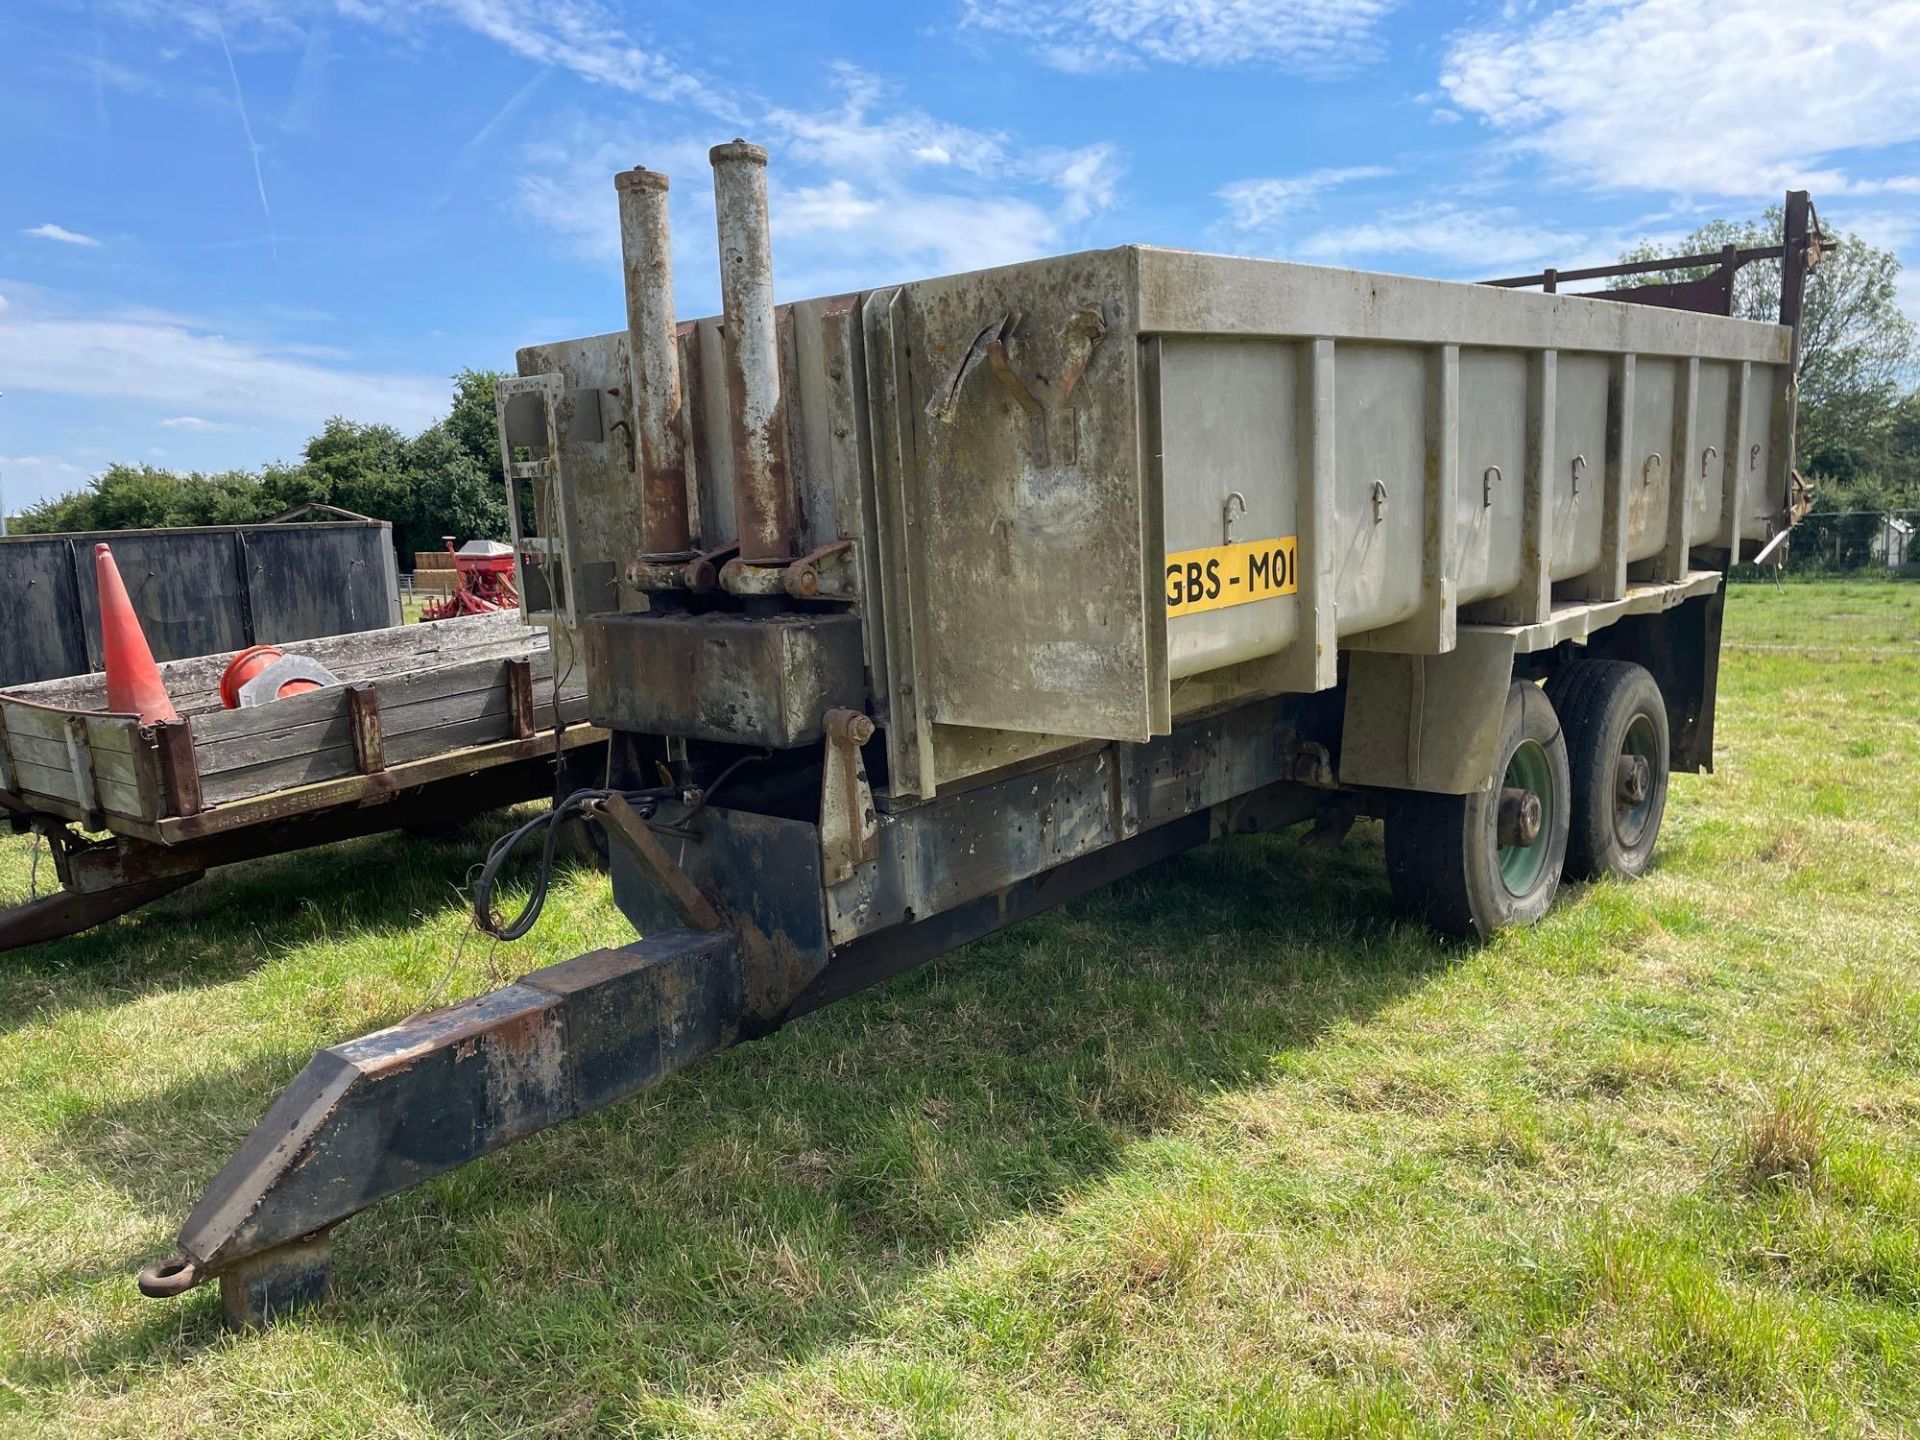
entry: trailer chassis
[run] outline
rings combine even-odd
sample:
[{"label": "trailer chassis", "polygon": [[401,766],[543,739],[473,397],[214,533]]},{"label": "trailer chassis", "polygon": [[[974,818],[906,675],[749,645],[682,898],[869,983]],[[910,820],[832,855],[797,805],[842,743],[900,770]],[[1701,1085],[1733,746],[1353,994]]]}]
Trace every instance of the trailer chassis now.
[{"label": "trailer chassis", "polygon": [[[817,758],[798,771],[771,764],[754,781],[637,806],[614,795],[601,804],[616,902],[645,938],[533,971],[509,986],[318,1052],[219,1173],[180,1231],[178,1254],[139,1275],[143,1294],[170,1297],[217,1278],[226,1322],[255,1328],[323,1297],[330,1287],[332,1227],[370,1205],[538,1131],[649,1089],[697,1061],[1215,837],[1308,823],[1337,840],[1358,813],[1386,814],[1398,791],[1344,779],[1364,758],[1342,752],[1357,708],[1374,704],[1347,676],[1334,691],[1284,696],[1192,718],[1146,744],[1098,743],[1009,770],[925,802],[894,808],[870,787],[859,752],[872,727],[846,711],[830,716]],[[1463,667],[1444,683],[1485,690],[1478,702],[1491,706],[1515,676],[1538,679],[1573,652],[1631,654],[1664,672],[1675,711],[1675,768],[1709,768],[1719,605],[1718,577],[1698,573],[1688,584],[1638,587],[1628,603],[1638,608],[1590,635],[1571,614],[1557,625],[1461,627],[1470,643],[1426,663]],[[1427,742],[1403,735],[1402,752]]]}]

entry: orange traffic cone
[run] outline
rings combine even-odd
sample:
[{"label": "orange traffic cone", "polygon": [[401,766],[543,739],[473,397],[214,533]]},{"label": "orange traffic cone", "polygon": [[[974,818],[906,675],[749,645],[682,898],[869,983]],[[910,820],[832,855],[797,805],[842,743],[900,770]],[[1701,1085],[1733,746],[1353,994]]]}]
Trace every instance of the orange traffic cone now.
[{"label": "orange traffic cone", "polygon": [[96,577],[101,623],[102,653],[107,685],[108,710],[117,713],[138,713],[143,724],[177,721],[179,717],[171,703],[108,544],[99,542],[95,547]]}]

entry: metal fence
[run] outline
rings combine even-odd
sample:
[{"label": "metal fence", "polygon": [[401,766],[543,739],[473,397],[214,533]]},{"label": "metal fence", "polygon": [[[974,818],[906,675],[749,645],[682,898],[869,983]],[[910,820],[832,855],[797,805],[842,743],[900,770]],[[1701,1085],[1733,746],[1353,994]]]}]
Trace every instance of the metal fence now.
[{"label": "metal fence", "polygon": [[101,666],[93,545],[109,542],[155,658],[167,660],[237,649],[256,643],[292,641],[401,624],[398,581],[390,526],[382,522],[280,524],[11,536],[0,540],[0,687],[94,671]]},{"label": "metal fence", "polygon": [[1857,511],[1810,512],[1793,530],[1786,567],[1790,571],[1852,572],[1873,570],[1908,571],[1920,566],[1920,510]]}]

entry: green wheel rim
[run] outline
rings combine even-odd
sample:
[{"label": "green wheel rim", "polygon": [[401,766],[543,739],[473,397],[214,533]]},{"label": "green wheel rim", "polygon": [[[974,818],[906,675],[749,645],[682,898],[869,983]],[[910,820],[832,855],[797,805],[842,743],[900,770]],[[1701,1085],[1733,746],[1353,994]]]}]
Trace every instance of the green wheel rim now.
[{"label": "green wheel rim", "polygon": [[1646,798],[1632,806],[1623,805],[1616,794],[1614,806],[1614,828],[1617,840],[1624,848],[1631,849],[1642,840],[1652,815],[1660,773],[1657,739],[1652,721],[1645,714],[1635,714],[1622,740],[1621,755],[1641,758],[1648,766],[1649,779]]},{"label": "green wheel rim", "polygon": [[1503,882],[1513,895],[1524,898],[1540,884],[1546,868],[1557,811],[1558,798],[1554,790],[1551,767],[1545,749],[1536,740],[1523,740],[1510,757],[1502,784],[1508,788],[1524,788],[1539,797],[1541,812],[1539,833],[1530,845],[1496,845],[1498,864]]}]

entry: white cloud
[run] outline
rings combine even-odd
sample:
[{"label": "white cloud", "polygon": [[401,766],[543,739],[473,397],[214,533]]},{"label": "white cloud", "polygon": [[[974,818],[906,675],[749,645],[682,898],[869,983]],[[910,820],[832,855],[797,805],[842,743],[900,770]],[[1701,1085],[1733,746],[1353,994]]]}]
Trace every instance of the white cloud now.
[{"label": "white cloud", "polygon": [[1872,179],[1847,181],[1843,193],[1854,195],[1870,195],[1887,194],[1909,196],[1920,196],[1920,176],[1903,175]]},{"label": "white cloud", "polygon": [[[950,124],[897,101],[897,92],[862,70],[836,66],[837,100],[824,108],[765,107],[745,131],[772,151],[768,182],[778,290],[783,297],[824,294],[924,276],[1012,263],[1071,246],[1075,228],[1113,205],[1123,166],[1119,150],[1103,143],[1072,149],[1025,146],[1002,134]],[[603,263],[618,257],[618,229],[610,176],[639,159],[670,174],[677,307],[685,314],[709,313],[715,304],[715,253],[708,146],[689,135],[608,141],[605,126],[583,117],[568,134],[528,151],[529,169],[519,183],[525,209],[562,233],[583,253]]]},{"label": "white cloud", "polygon": [[201,432],[206,432],[227,430],[234,428],[229,424],[191,415],[162,418],[158,423],[164,428]]},{"label": "white cloud", "polygon": [[1306,238],[1293,252],[1296,258],[1349,264],[1382,257],[1419,256],[1438,261],[1448,271],[1482,270],[1491,267],[1521,269],[1531,265],[1572,267],[1597,251],[1590,237],[1531,224],[1511,210],[1425,202],[1387,211],[1366,222],[1325,228]]},{"label": "white cloud", "polygon": [[1216,192],[1217,198],[1226,202],[1230,227],[1241,231],[1263,228],[1287,212],[1310,205],[1323,192],[1346,184],[1388,176],[1393,172],[1384,166],[1325,167],[1294,176],[1246,179],[1234,182]]},{"label": "white cloud", "polygon": [[1544,156],[1570,181],[1602,186],[1745,196],[1776,194],[1792,183],[1832,192],[1850,183],[1833,165],[1852,154],[1920,139],[1920,0],[1614,0],[1580,0],[1546,15],[1509,5],[1499,22],[1452,37],[1440,81],[1451,103],[1508,134],[1517,148]]},{"label": "white cloud", "polygon": [[830,67],[829,78],[839,97],[838,103],[818,110],[777,105],[763,106],[754,124],[779,143],[781,161],[813,164],[836,173],[856,173],[877,178],[920,167],[949,168],[979,176],[1018,165],[1006,135],[943,122],[917,108],[897,104],[899,89],[857,66],[842,62]]},{"label": "white cloud", "polygon": [[1061,217],[1070,223],[1077,223],[1114,205],[1118,181],[1124,169],[1117,147],[1100,142],[1060,156],[1053,162],[1051,182],[1061,193]]},{"label": "white cloud", "polygon": [[592,82],[659,101],[693,103],[717,114],[731,113],[732,106],[720,93],[660,51],[637,42],[623,30],[619,13],[592,0],[338,0],[340,11],[350,17],[401,30],[427,16],[445,17],[537,64],[566,69]]},{"label": "white cloud", "polygon": [[974,29],[1005,34],[1026,41],[1044,63],[1072,74],[1130,68],[1154,62],[1210,67],[1268,66],[1314,77],[1346,73],[1377,57],[1381,48],[1375,31],[1398,0],[1297,0],[1285,5],[1268,0],[964,0],[963,23]]},{"label": "white cloud", "polygon": [[1851,232],[1873,247],[1898,253],[1906,251],[1920,239],[1920,214],[1909,211],[1858,211],[1849,209],[1843,212],[1840,220],[1829,222],[1829,228],[1838,228]]},{"label": "white cloud", "polygon": [[34,227],[24,229],[20,232],[26,236],[45,239],[65,244],[82,247],[99,247],[102,242],[95,238],[82,233],[76,232],[54,223],[47,223]]},{"label": "white cloud", "polygon": [[226,337],[187,318],[141,309],[80,310],[44,292],[34,292],[0,314],[0,372],[13,377],[9,389],[153,404],[178,412],[182,421],[209,413],[317,426],[334,414],[416,428],[432,422],[447,407],[447,386],[439,378],[358,373],[317,364],[276,345]]},{"label": "white cloud", "polygon": [[846,288],[1012,263],[1046,252],[1060,232],[1052,211],[1030,200],[1005,196],[974,197],[933,192],[888,192],[859,188],[843,178],[782,192],[772,205],[775,243],[794,242],[784,269],[816,277],[801,283],[797,293]]}]

